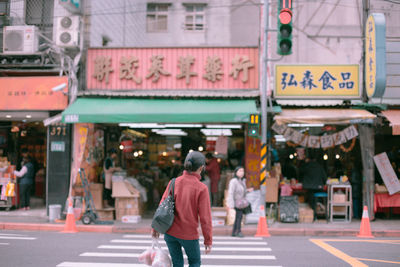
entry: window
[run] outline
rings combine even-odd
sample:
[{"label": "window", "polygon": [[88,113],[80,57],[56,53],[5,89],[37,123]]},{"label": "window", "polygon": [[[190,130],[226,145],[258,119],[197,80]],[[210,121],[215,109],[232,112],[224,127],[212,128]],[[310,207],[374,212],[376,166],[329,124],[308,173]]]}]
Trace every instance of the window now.
[{"label": "window", "polygon": [[184,6],[186,10],[185,20],[185,24],[184,26],[185,30],[196,31],[200,31],[204,30],[205,24],[205,14],[204,9],[205,11],[205,4],[188,4]]},{"label": "window", "polygon": [[30,25],[34,25],[38,27],[42,34],[52,40],[53,26],[53,18],[54,0],[26,0],[26,15],[25,20],[26,24]]},{"label": "window", "polygon": [[168,28],[167,29],[168,11],[168,4],[156,4],[151,3],[147,4],[147,11],[146,24],[147,32],[166,32]]}]

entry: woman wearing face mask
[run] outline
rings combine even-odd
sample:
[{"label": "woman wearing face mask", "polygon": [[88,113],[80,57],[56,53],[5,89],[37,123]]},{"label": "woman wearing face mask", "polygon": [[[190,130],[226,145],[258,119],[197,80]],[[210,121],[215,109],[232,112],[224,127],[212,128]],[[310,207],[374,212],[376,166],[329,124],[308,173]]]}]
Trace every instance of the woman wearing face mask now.
[{"label": "woman wearing face mask", "polygon": [[243,235],[241,232],[241,223],[243,215],[243,209],[236,207],[235,203],[236,203],[240,200],[245,199],[247,192],[253,191],[253,188],[247,188],[245,178],[244,176],[245,172],[244,168],[240,166],[237,166],[234,172],[234,178],[230,180],[229,187],[229,191],[227,202],[228,208],[234,208],[236,212],[235,221],[233,227],[232,236],[243,237]]}]

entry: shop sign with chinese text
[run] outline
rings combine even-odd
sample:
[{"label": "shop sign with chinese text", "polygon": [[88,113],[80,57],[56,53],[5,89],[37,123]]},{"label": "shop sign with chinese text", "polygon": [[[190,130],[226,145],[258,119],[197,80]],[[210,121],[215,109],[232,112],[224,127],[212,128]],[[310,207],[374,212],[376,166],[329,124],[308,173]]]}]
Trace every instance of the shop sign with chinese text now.
[{"label": "shop sign with chinese text", "polygon": [[365,34],[365,80],[366,92],[368,97],[382,97],[385,91],[386,83],[386,35],[385,16],[381,13],[373,13],[368,18],[366,23]]},{"label": "shop sign with chinese text", "polygon": [[45,77],[6,77],[0,78],[0,110],[62,110],[66,108],[68,104],[68,97],[62,91],[54,92],[51,89],[65,83],[68,89],[68,77],[50,76]]},{"label": "shop sign with chinese text", "polygon": [[89,49],[88,53],[87,76],[87,89],[123,90],[158,90],[163,89],[174,90],[199,90],[203,89],[218,90],[241,89],[258,90],[258,48],[144,48],[106,49]]},{"label": "shop sign with chinese text", "polygon": [[275,98],[299,98],[344,99],[356,99],[360,98],[359,83],[359,65],[276,65],[275,78]]}]

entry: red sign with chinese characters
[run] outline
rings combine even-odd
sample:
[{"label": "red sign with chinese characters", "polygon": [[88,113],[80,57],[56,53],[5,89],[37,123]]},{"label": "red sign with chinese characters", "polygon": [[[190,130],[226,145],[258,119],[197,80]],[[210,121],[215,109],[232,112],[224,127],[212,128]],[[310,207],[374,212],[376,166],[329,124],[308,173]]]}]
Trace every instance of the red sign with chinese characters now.
[{"label": "red sign with chinese characters", "polygon": [[218,90],[241,89],[258,89],[258,48],[124,48],[106,49],[100,48],[98,49],[89,49],[87,65],[87,89],[129,90],[148,90],[173,89],[177,90],[190,89],[196,90],[201,89]]},{"label": "red sign with chinese characters", "polygon": [[68,77],[61,77],[55,76],[53,77],[8,77],[0,78],[0,110],[62,110],[66,108],[68,104],[68,97],[60,91],[53,93],[52,88],[64,83],[66,84],[66,91],[68,87]]}]

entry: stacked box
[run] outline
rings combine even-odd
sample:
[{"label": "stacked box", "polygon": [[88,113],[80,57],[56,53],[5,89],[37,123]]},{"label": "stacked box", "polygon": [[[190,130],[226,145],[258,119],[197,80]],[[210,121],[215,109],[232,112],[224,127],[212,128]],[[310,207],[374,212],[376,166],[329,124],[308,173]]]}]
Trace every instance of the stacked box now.
[{"label": "stacked box", "polygon": [[299,222],[302,223],[312,223],[314,219],[314,212],[312,208],[307,205],[299,205]]},{"label": "stacked box", "polygon": [[110,220],[114,220],[114,213],[115,209],[113,208],[105,208],[107,209],[102,209],[96,210],[99,220],[110,221]]},{"label": "stacked box", "polygon": [[140,207],[140,198],[138,197],[118,197],[115,202],[115,206],[116,220],[121,220],[123,216],[128,215],[139,215],[141,214]]},{"label": "stacked box", "polygon": [[100,210],[103,209],[103,184],[101,183],[90,183],[89,185],[89,189],[91,193],[93,199],[94,205],[96,210]]}]

